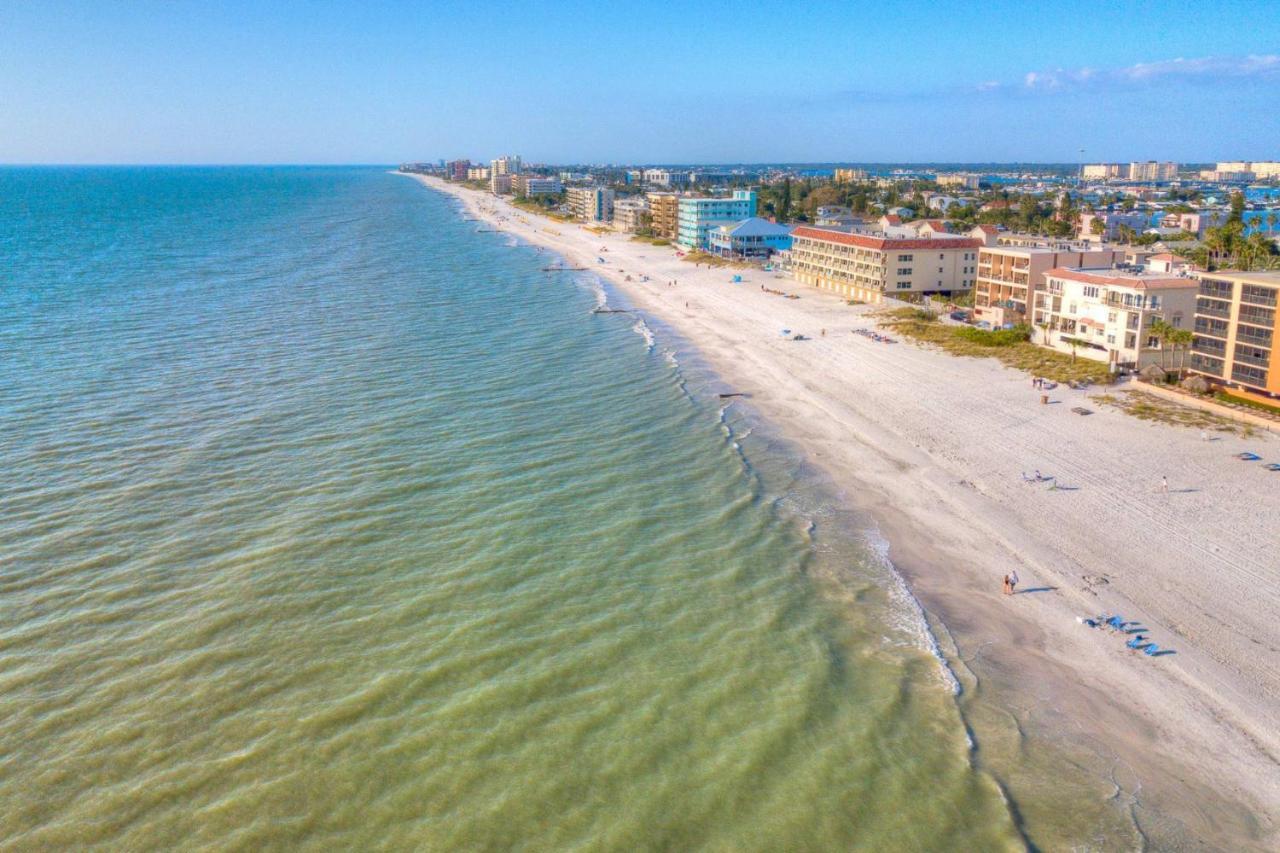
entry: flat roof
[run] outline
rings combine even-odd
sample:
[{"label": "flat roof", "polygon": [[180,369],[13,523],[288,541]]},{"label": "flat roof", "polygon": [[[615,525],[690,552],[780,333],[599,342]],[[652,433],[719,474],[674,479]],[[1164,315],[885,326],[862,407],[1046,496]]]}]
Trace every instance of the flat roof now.
[{"label": "flat roof", "polygon": [[1201,272],[1199,277],[1214,278],[1226,278],[1243,282],[1268,286],[1280,287],[1280,271],[1255,271],[1220,270],[1212,272]]},{"label": "flat roof", "polygon": [[983,246],[982,241],[972,238],[959,237],[939,238],[890,238],[801,226],[791,231],[794,238],[808,238],[828,242],[879,250],[916,249],[976,249]]},{"label": "flat roof", "polygon": [[1172,289],[1199,288],[1198,280],[1187,277],[1171,277],[1166,274],[1155,274],[1140,272],[1129,272],[1112,268],[1055,268],[1044,273],[1046,278],[1052,277],[1089,284],[1140,289]]}]

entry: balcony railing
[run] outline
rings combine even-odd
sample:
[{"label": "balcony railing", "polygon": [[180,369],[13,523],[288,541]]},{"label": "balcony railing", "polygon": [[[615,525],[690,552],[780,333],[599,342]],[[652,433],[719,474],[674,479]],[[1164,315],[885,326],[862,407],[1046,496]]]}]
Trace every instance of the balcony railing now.
[{"label": "balcony railing", "polygon": [[1237,332],[1237,342],[1269,348],[1272,346],[1272,334],[1268,331],[1258,330],[1245,326],[1239,326]]},{"label": "balcony railing", "polygon": [[1269,366],[1270,360],[1268,357],[1259,357],[1253,354],[1242,352],[1237,348],[1234,357],[1234,361],[1238,363],[1242,363],[1265,368]]},{"label": "balcony railing", "polygon": [[1215,303],[1207,303],[1202,300],[1196,309],[1197,316],[1205,316],[1226,319],[1230,318],[1230,307],[1220,307]]}]

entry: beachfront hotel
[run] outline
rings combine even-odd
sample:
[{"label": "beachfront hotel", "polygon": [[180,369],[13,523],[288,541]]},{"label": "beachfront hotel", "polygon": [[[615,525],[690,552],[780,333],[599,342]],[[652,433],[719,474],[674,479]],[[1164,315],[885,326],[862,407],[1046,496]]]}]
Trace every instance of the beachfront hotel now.
[{"label": "beachfront hotel", "polygon": [[1198,286],[1190,369],[1218,385],[1234,386],[1239,390],[1264,396],[1271,402],[1280,395],[1280,361],[1275,344],[1278,329],[1276,316],[1277,298],[1280,293],[1280,272],[1260,272],[1216,271],[1197,274]]},{"label": "beachfront hotel", "polygon": [[688,249],[706,249],[708,245],[708,235],[711,230],[721,225],[736,223],[755,216],[757,211],[757,193],[749,190],[735,190],[731,197],[700,198],[696,197],[680,197],[678,202],[676,242]]},{"label": "beachfront hotel", "polygon": [[569,209],[576,218],[585,222],[608,222],[613,218],[614,190],[609,187],[571,187],[565,190]]},{"label": "beachfront hotel", "polygon": [[977,272],[973,291],[974,301],[974,319],[995,327],[1029,322],[1031,306],[1037,293],[1044,289],[1046,272],[1057,268],[1110,267],[1124,258],[1121,249],[1077,243],[1053,242],[1041,240],[1039,245],[1000,245],[983,247],[978,251]]},{"label": "beachfront hotel", "polygon": [[662,192],[651,192],[646,195],[649,204],[650,212],[650,228],[655,237],[671,241],[675,241],[678,229],[678,203],[680,196],[674,193]]},{"label": "beachfront hotel", "polygon": [[1059,268],[1046,271],[1044,289],[1036,294],[1033,305],[1033,317],[1039,343],[1063,352],[1074,353],[1118,367],[1140,368],[1160,361],[1160,341],[1151,335],[1151,327],[1157,319],[1177,328],[1189,328],[1196,309],[1197,280],[1187,277],[1106,267],[1081,269]]},{"label": "beachfront hotel", "polygon": [[1179,164],[1172,162],[1145,161],[1129,163],[1128,179],[1137,182],[1163,182],[1175,180],[1178,172]]},{"label": "beachfront hotel", "polygon": [[863,182],[868,180],[869,176],[868,172],[864,169],[846,168],[835,168],[833,174],[833,181],[836,183],[850,183]]},{"label": "beachfront hotel", "polygon": [[859,234],[802,226],[793,230],[790,265],[793,276],[799,282],[836,292],[848,298],[878,304],[886,294],[947,294],[972,287],[982,240],[969,237],[947,236],[916,237]]}]

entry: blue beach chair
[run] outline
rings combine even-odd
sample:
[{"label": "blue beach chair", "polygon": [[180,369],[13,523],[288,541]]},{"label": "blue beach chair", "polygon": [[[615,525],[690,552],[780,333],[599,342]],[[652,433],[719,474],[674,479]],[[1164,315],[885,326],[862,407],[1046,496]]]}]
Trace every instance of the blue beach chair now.
[{"label": "blue beach chair", "polygon": [[1273,471],[1280,471],[1280,463],[1270,463],[1262,467],[1264,467],[1266,470]]},{"label": "blue beach chair", "polygon": [[1147,646],[1143,651],[1145,655],[1150,656],[1155,656],[1159,649],[1159,648],[1156,644],[1152,643]]},{"label": "blue beach chair", "polygon": [[1137,649],[1146,639],[1143,635],[1139,634],[1134,636],[1126,645],[1129,649]]},{"label": "blue beach chair", "polygon": [[1236,458],[1237,458],[1243,461],[1257,461],[1261,459],[1261,456],[1255,453],[1249,452],[1243,452],[1236,454]]}]

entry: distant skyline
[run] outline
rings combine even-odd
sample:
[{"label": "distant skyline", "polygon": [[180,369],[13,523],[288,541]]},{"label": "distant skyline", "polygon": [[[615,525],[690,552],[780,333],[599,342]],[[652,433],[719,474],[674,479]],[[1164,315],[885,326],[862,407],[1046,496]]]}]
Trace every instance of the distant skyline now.
[{"label": "distant skyline", "polygon": [[528,160],[560,163],[825,162],[1035,162],[1280,160],[1280,16],[1247,2],[1074,3],[1049,6],[991,2],[936,9],[916,3],[811,3],[800,9],[747,1],[716,9],[632,3],[431,3],[183,4],[168,2],[98,3],[49,1],[0,7],[0,163],[378,163],[519,153]]}]

